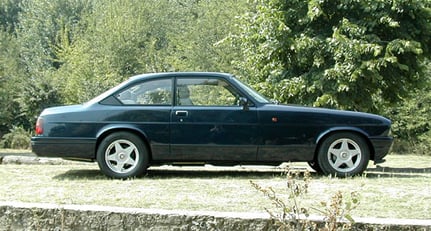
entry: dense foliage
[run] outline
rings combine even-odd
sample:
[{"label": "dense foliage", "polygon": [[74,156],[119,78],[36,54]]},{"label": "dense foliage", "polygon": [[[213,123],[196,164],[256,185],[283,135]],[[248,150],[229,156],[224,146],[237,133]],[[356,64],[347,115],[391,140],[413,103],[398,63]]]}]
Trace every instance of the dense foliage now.
[{"label": "dense foliage", "polygon": [[430,147],[431,135],[427,119],[431,113],[429,106],[431,99],[428,67],[428,60],[430,53],[431,13],[429,0],[293,0],[228,0],[224,1],[204,0],[144,0],[0,0],[0,136],[18,127],[30,131],[33,127],[37,116],[44,107],[62,104],[82,103],[132,75],[147,72],[180,71],[218,71],[234,73],[255,86],[264,94],[283,103],[292,103],[380,113],[394,120],[394,134],[410,145]]},{"label": "dense foliage", "polygon": [[290,1],[278,0],[256,0],[254,9],[242,17],[247,23],[241,24],[241,33],[239,37],[245,56],[242,66],[251,77],[251,81],[258,84],[265,93],[272,94],[278,101],[355,110],[381,112],[380,108],[397,102],[424,83],[422,60],[430,55],[431,29],[431,12],[423,1],[385,0],[314,0],[306,1],[294,0]]}]

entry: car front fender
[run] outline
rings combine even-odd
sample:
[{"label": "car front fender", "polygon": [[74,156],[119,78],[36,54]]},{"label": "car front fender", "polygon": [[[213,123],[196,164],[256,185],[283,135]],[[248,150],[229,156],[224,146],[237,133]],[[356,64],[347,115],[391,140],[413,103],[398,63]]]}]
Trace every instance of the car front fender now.
[{"label": "car front fender", "polygon": [[318,135],[315,142],[316,146],[318,144],[325,138],[331,134],[338,132],[351,132],[356,133],[362,136],[369,142],[369,137],[367,133],[361,129],[356,127],[332,127],[329,129],[324,131]]}]

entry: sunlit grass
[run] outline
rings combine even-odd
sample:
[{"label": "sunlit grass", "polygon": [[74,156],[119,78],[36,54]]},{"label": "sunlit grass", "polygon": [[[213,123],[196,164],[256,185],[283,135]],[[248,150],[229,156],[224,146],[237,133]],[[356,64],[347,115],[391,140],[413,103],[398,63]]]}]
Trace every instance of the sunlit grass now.
[{"label": "sunlit grass", "polygon": [[[224,168],[220,169],[211,167],[203,168],[152,168],[145,177],[128,180],[116,180],[108,179],[100,173],[96,164],[52,165],[20,165],[8,164],[0,166],[0,201],[40,202],[45,203],[68,204],[90,204],[125,207],[135,207],[161,209],[241,212],[264,212],[264,208],[272,206],[268,200],[250,185],[250,179],[263,186],[271,186],[280,194],[286,193],[286,178],[279,172],[272,169],[246,170],[239,168]],[[360,206],[352,212],[352,216],[402,218],[431,219],[431,157],[410,155],[406,156],[393,155],[388,157],[388,161],[376,167],[371,164],[363,176],[342,179],[312,174],[309,192],[302,203],[309,207],[319,207],[319,202],[328,200],[337,190],[347,193],[357,190],[361,196]],[[292,164],[300,169],[304,169],[305,164]]]}]

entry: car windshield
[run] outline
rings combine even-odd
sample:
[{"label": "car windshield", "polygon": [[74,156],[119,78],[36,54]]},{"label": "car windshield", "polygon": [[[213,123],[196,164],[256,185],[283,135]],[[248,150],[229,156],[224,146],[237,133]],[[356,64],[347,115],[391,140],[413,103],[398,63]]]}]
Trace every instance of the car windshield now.
[{"label": "car windshield", "polygon": [[261,103],[270,103],[270,101],[260,94],[247,85],[237,79],[238,78],[232,77],[233,81],[239,85],[251,96],[258,102]]}]

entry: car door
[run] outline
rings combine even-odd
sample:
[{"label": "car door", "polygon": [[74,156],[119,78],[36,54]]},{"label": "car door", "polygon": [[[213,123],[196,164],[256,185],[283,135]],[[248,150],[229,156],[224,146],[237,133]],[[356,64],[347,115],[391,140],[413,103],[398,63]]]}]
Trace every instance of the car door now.
[{"label": "car door", "polygon": [[170,151],[169,135],[170,127],[170,117],[173,106],[173,78],[159,78],[140,82],[124,89],[114,96],[122,105],[115,107],[116,111],[111,108],[110,113],[109,120],[114,121],[122,121],[123,125],[135,129],[142,131],[145,135],[151,147],[152,155],[153,160],[163,159],[169,157]]},{"label": "car door", "polygon": [[238,101],[242,96],[238,90],[225,79],[214,77],[176,77],[175,96],[175,105],[172,111],[171,118],[171,153],[172,157],[179,160],[194,161],[255,161],[257,150],[257,110],[253,107],[249,107],[245,108],[238,105]]}]

